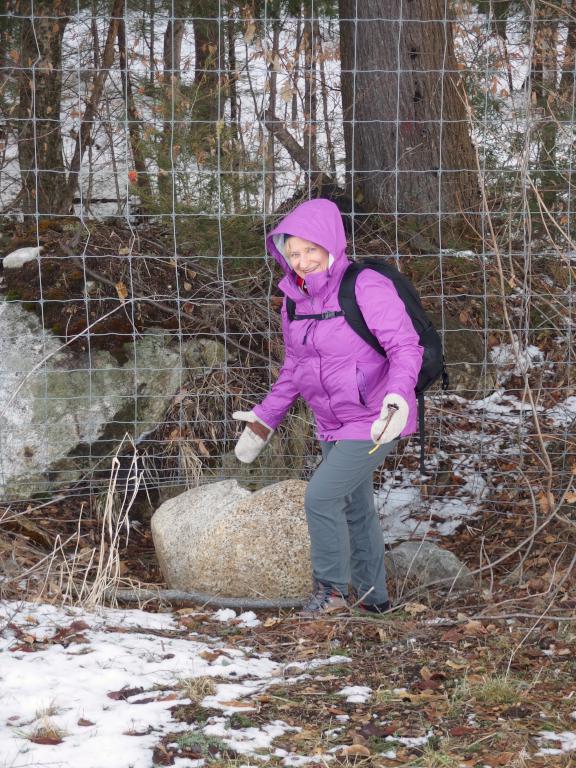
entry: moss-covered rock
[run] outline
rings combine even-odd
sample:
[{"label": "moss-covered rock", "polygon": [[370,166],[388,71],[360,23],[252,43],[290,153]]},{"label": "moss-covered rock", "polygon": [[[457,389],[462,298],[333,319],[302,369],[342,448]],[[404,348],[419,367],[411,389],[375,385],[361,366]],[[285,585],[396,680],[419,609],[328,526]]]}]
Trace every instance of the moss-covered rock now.
[{"label": "moss-covered rock", "polygon": [[470,399],[481,398],[493,391],[496,385],[496,372],[494,367],[487,356],[487,349],[484,336],[479,330],[463,327],[462,323],[445,313],[442,317],[440,312],[430,312],[430,317],[441,334],[443,339],[444,353],[450,380],[450,390],[457,392],[460,396]]},{"label": "moss-covered rock", "polygon": [[0,302],[0,496],[4,498],[29,497],[77,478],[91,468],[94,459],[113,454],[127,433],[135,442],[160,421],[171,399],[181,384],[182,374],[178,351],[170,348],[164,333],[149,329],[145,335],[125,345],[125,363],[121,364],[106,350],[74,352],[62,347],[52,334],[43,330],[36,316],[23,310],[18,304]]}]

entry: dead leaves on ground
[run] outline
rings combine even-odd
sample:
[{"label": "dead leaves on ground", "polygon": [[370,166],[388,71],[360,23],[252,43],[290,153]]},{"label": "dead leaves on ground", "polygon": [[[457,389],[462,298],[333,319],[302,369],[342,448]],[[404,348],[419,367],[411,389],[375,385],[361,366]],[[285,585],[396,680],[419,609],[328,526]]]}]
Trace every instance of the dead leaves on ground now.
[{"label": "dead leaves on ground", "polygon": [[[522,765],[565,768],[567,756],[537,755],[540,745],[534,736],[547,721],[550,731],[575,730],[573,713],[576,709],[576,685],[565,687],[570,674],[576,680],[576,633],[573,627],[550,622],[540,624],[526,638],[527,628],[519,623],[484,621],[460,612],[438,625],[426,622],[432,611],[427,608],[406,619],[401,616],[381,622],[323,621],[300,623],[278,619],[266,621],[251,634],[260,649],[296,662],[336,652],[349,656],[339,664],[316,671],[305,683],[274,687],[258,696],[258,722],[265,723],[277,718],[302,729],[301,734],[284,734],[279,741],[282,747],[300,755],[315,756],[330,749],[339,762],[381,766],[412,765],[456,765],[472,768]],[[365,704],[343,702],[337,692],[351,685],[369,686],[373,693]],[[565,673],[558,664],[567,665]]]}]

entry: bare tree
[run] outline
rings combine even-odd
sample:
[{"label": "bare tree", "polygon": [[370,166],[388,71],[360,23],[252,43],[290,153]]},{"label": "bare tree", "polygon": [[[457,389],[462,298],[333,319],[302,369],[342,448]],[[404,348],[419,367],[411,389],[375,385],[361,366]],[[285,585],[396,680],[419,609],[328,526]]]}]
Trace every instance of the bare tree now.
[{"label": "bare tree", "polygon": [[103,92],[106,79],[114,61],[114,45],[117,35],[119,23],[123,16],[124,0],[114,0],[112,5],[106,40],[102,57],[101,67],[95,76],[80,127],[76,139],[74,153],[70,165],[67,182],[61,194],[57,199],[56,208],[60,213],[66,213],[71,209],[79,181],[80,170],[84,153],[91,139],[92,127]]}]

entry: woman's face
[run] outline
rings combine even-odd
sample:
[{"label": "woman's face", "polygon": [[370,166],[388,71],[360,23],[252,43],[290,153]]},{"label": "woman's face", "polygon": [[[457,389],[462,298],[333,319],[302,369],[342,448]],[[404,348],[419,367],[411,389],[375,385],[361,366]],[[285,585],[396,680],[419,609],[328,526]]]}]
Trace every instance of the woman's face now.
[{"label": "woman's face", "polygon": [[312,273],[316,273],[326,271],[329,265],[329,254],[327,250],[312,242],[295,236],[289,236],[285,242],[285,252],[290,265],[297,275],[303,278]]}]

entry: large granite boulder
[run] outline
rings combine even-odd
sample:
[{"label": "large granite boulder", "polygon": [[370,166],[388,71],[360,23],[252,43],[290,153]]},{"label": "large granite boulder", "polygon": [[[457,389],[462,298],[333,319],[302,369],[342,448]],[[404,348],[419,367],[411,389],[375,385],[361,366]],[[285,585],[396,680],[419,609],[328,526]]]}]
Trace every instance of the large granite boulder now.
[{"label": "large granite boulder", "polygon": [[253,493],[243,489],[234,479],[197,487],[164,503],[152,517],[152,533],[160,566],[169,588],[232,597],[278,598],[301,597],[310,591],[310,547],[304,508],[305,481],[290,480],[274,484]]}]

